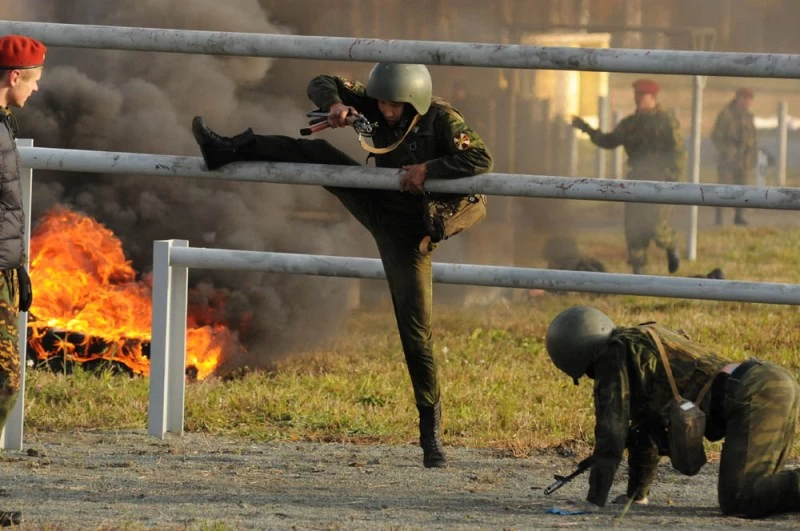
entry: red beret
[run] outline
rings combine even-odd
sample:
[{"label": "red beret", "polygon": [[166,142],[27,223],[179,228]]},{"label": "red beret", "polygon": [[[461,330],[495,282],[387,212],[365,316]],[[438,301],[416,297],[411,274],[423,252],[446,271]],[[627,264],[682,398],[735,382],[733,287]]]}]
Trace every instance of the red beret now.
[{"label": "red beret", "polygon": [[636,92],[647,94],[651,94],[655,95],[659,92],[660,88],[659,84],[653,80],[649,79],[640,79],[631,84]]},{"label": "red beret", "polygon": [[746,98],[753,98],[754,96],[753,90],[749,88],[745,87],[740,87],[736,92],[736,96],[742,96]]},{"label": "red beret", "polygon": [[7,35],[0,38],[0,69],[21,69],[38,67],[44,65],[46,49],[45,45],[35,39],[18,35]]}]

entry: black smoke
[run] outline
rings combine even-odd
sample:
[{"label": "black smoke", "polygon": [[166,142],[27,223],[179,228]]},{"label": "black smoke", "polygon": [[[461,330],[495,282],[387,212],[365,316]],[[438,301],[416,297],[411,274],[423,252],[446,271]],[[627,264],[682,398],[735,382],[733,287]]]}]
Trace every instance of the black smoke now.
[{"label": "black smoke", "polygon": [[[272,59],[51,48],[39,91],[19,113],[20,136],[33,138],[36,146],[147,153],[199,155],[189,129],[192,116],[202,113],[211,126],[229,135],[250,126],[264,132],[295,135],[309,104],[271,93],[304,93],[305,86],[270,77]],[[33,221],[58,203],[90,215],[110,228],[120,237],[127,255],[143,275],[151,268],[153,239],[188,239],[192,246],[324,254],[358,254],[360,243],[351,234],[346,213],[320,188],[268,184],[230,183],[178,178],[35,172]],[[219,290],[228,294],[224,320],[240,331],[240,337],[248,352],[226,362],[227,367],[264,365],[336,330],[343,318],[347,287],[352,281],[270,274],[213,272],[194,270],[191,275],[193,304],[215,304]],[[234,8],[216,0],[192,0],[190,10],[184,0],[29,0],[21,6],[0,7],[0,14],[10,19],[68,23],[272,33],[287,33],[287,29],[272,23],[268,12],[255,0],[238,0]],[[322,223],[303,213],[326,211],[333,217]]]}]

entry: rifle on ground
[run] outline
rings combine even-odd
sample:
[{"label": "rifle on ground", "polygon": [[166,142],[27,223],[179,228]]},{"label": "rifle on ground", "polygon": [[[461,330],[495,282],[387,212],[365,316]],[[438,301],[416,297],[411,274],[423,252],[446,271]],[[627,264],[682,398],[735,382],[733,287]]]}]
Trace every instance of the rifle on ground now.
[{"label": "rifle on ground", "polygon": [[566,476],[556,474],[554,477],[556,481],[544,489],[544,494],[549,495],[556,491],[590,468],[594,462],[594,456],[590,456],[579,463],[577,469],[570,474]]},{"label": "rifle on ground", "polygon": [[[377,122],[371,124],[364,115],[356,114],[347,116],[346,121],[360,136],[369,137],[373,136],[377,127]],[[309,122],[310,127],[301,129],[299,133],[305,137],[330,127],[327,121],[328,113],[324,111],[312,111],[307,113],[307,117],[313,118]]]}]

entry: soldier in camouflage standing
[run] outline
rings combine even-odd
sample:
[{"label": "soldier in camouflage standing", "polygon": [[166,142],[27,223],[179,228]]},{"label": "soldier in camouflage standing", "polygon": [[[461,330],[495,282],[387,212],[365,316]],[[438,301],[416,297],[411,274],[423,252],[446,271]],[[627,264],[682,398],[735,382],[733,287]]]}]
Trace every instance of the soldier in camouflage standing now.
[{"label": "soldier in camouflage standing", "polygon": [[[11,35],[0,37],[0,183],[0,203],[3,213],[0,229],[0,428],[4,427],[10,412],[16,402],[20,389],[21,363],[18,345],[18,311],[27,311],[31,301],[32,293],[29,280],[24,265],[24,216],[19,172],[20,162],[15,139],[17,123],[9,107],[22,108],[32,93],[38,90],[38,82],[42,74],[46,48],[41,42],[24,36]],[[21,521],[21,512],[0,512],[0,526],[18,525]]]},{"label": "soldier in camouflage standing", "polygon": [[[712,133],[712,139],[718,154],[718,174],[720,183],[729,184],[745,185],[749,183],[755,166],[758,148],[753,114],[749,111],[753,98],[753,91],[748,88],[740,88],[736,93],[734,99],[718,114]],[[735,208],[734,223],[738,225],[748,225],[743,215],[745,209]],[[722,208],[717,207],[716,212],[716,224],[723,225],[723,215]]]},{"label": "soldier in camouflage standing", "polygon": [[722,448],[718,489],[719,504],[723,513],[755,518],[781,512],[800,511],[800,469],[782,470],[792,446],[800,404],[800,387],[792,374],[778,366],[752,358],[742,363],[732,363],[709,348],[693,341],[683,333],[652,323],[618,329],[609,317],[593,307],[576,306],[561,312],[549,325],[546,336],[547,351],[555,365],[577,383],[584,375],[594,380],[595,445],[586,501],[571,502],[570,507],[593,511],[605,505],[624,449],[628,450],[629,476],[627,492],[613,501],[620,502],[633,498],[638,504],[646,504],[660,458],[668,446],[664,411],[673,396],[659,348],[663,349],[681,396],[698,404],[706,416],[705,438],[713,441],[725,438]]},{"label": "soldier in camouflage standing", "polygon": [[[492,158],[482,140],[465,122],[461,114],[445,101],[433,97],[430,74],[424,65],[378,63],[371,71],[367,85],[336,76],[317,76],[308,85],[308,96],[319,108],[328,111],[328,123],[333,127],[345,127],[349,116],[360,114],[378,125],[370,149],[378,167],[401,169],[399,191],[338,188],[328,188],[374,237],[386,273],[401,341],[412,383],[419,416],[420,441],[424,467],[444,467],[447,463],[441,439],[440,391],[432,345],[431,319],[432,305],[432,282],[431,253],[438,243],[481,220],[485,215],[485,198],[477,195],[425,194],[424,183],[430,179],[452,179],[488,172],[492,166]],[[208,128],[199,116],[193,121],[193,131],[207,165],[212,170],[233,161],[251,160],[353,165],[360,164],[325,141],[254,135],[250,130],[231,138],[221,136]]]},{"label": "soldier in camouflage standing", "polygon": [[[642,79],[633,83],[636,112],[622,120],[612,132],[604,133],[591,127],[579,117],[573,117],[572,126],[590,135],[591,142],[602,148],[613,149],[623,145],[628,157],[629,171],[626,178],[636,180],[677,181],[683,173],[685,164],[685,150],[678,123],[673,113],[664,110],[658,104],[656,98],[660,88],[656,81]],[[676,248],[676,236],[668,221],[670,209],[668,205],[648,204],[625,202],[625,229],[628,252],[628,261],[636,275],[642,273],[647,261],[647,250],[651,241],[666,251],[668,271],[672,274],[678,270],[680,261]]]}]

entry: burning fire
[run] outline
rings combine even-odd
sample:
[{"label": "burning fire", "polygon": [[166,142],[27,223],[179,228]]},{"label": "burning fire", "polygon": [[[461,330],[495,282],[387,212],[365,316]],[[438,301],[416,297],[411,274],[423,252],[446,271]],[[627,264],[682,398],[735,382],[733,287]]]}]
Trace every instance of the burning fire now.
[{"label": "burning fire", "polygon": [[[139,279],[123,252],[120,240],[107,228],[93,219],[60,206],[47,213],[32,234],[30,274],[34,288],[34,301],[30,313],[28,346],[34,349],[39,360],[57,355],[78,363],[101,359],[107,359],[122,363],[136,374],[149,375],[150,360],[145,351],[149,347],[151,320],[151,278]],[[211,375],[225,355],[241,348],[236,333],[209,317],[210,311],[190,308],[187,323],[186,355],[187,367],[193,367],[199,380]]]}]

